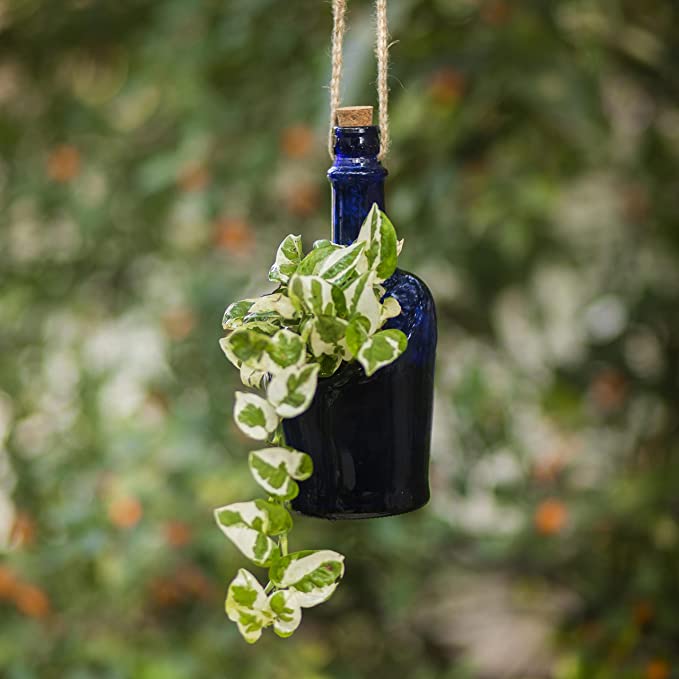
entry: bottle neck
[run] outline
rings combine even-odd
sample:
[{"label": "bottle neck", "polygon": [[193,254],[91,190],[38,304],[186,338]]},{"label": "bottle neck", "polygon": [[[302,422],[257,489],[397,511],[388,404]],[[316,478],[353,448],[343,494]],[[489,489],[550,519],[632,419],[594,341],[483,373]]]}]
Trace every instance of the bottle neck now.
[{"label": "bottle neck", "polygon": [[365,127],[335,127],[335,160],[327,175],[332,187],[332,241],[347,246],[357,238],[360,228],[372,205],[376,203],[381,210],[385,210],[384,185],[387,172],[377,158],[380,146],[379,129],[376,125]]}]

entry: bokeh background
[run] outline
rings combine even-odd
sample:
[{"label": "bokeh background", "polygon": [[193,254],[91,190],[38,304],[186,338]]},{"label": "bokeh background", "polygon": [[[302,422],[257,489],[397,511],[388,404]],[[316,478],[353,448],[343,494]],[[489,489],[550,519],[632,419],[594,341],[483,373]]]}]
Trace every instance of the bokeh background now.
[{"label": "bokeh background", "polygon": [[[254,647],[247,646],[222,611],[226,585],[243,561],[212,523],[211,508],[257,494],[245,461],[248,444],[233,427],[230,414],[237,377],[218,347],[222,309],[232,300],[268,290],[265,274],[277,243],[288,233],[303,233],[306,244],[329,233],[326,138],[331,6],[318,0],[60,0],[0,0],[0,677],[11,679],[186,679],[355,679],[398,676],[408,679],[670,679],[679,671],[679,5],[660,0],[391,0],[393,149],[389,158],[388,208],[404,241],[403,266],[426,279],[437,300],[440,328],[431,480],[434,498],[426,509],[404,517],[347,523],[298,518],[292,547],[332,547],[347,554],[347,578],[329,604],[307,612],[302,628],[287,642],[268,634]],[[373,104],[375,72],[371,2],[352,0],[345,57],[345,104]]]}]

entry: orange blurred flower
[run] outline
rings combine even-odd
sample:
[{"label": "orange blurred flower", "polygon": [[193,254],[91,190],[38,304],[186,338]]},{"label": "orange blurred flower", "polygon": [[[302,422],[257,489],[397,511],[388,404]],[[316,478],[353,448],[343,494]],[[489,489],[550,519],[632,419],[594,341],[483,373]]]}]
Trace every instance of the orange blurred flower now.
[{"label": "orange blurred flower", "polygon": [[223,218],[216,223],[214,231],[214,241],[217,248],[225,250],[231,254],[238,255],[249,255],[254,249],[255,241],[252,229],[246,220],[239,218]]},{"label": "orange blurred flower", "polygon": [[446,67],[440,69],[432,75],[429,86],[429,93],[434,102],[441,105],[449,107],[453,106],[461,98],[465,85],[465,78],[460,72],[450,67]]},{"label": "orange blurred flower", "polygon": [[646,667],[645,674],[646,679],[667,679],[670,674],[670,667],[667,661],[660,659],[651,660]]},{"label": "orange blurred flower", "polygon": [[211,179],[209,171],[203,165],[192,164],[184,168],[178,180],[178,184],[181,189],[186,192],[197,192],[203,190],[209,183]]},{"label": "orange blurred flower", "polygon": [[176,581],[189,598],[190,597],[209,599],[213,592],[213,587],[203,572],[197,567],[193,565],[187,565],[177,570],[175,577]]},{"label": "orange blurred flower", "polygon": [[0,599],[8,599],[13,598],[19,583],[15,573],[10,569],[4,566],[0,566]]},{"label": "orange blurred flower", "polygon": [[480,12],[481,19],[486,23],[494,26],[498,26],[506,23],[511,17],[513,9],[510,3],[505,0],[490,0],[482,5]]},{"label": "orange blurred flower", "polygon": [[47,161],[47,172],[49,177],[53,180],[60,183],[66,183],[73,179],[80,173],[81,165],[81,158],[79,150],[71,145],[64,144],[57,147],[50,152]]},{"label": "orange blurred flower", "polygon": [[210,599],[215,595],[214,587],[198,567],[190,564],[179,567],[172,575],[157,578],[150,583],[150,594],[155,604],[160,607],[168,607],[175,606],[192,599]]},{"label": "orange blurred flower", "polygon": [[654,618],[654,610],[651,604],[648,601],[642,600],[635,603],[633,610],[633,616],[637,626],[641,627],[649,623]]},{"label": "orange blurred flower", "polygon": [[120,528],[130,528],[136,525],[143,515],[143,509],[141,504],[138,499],[130,496],[125,496],[114,499],[109,505],[108,510],[108,516],[112,524]]},{"label": "orange blurred flower", "polygon": [[297,184],[289,190],[285,197],[286,206],[289,212],[296,217],[305,218],[314,214],[318,208],[320,201],[320,194],[318,184],[311,182]]},{"label": "orange blurred flower", "polygon": [[183,594],[180,588],[175,581],[169,578],[157,578],[150,583],[150,594],[155,604],[161,607],[167,607],[175,605],[181,601]]},{"label": "orange blurred flower", "polygon": [[561,531],[565,525],[568,517],[568,513],[565,505],[560,501],[556,499],[547,499],[539,504],[534,515],[534,522],[538,532],[544,535],[554,535]]},{"label": "orange blurred flower", "polygon": [[280,144],[282,153],[291,159],[300,159],[309,155],[313,148],[314,136],[312,129],[304,125],[295,125],[285,129],[282,134]]},{"label": "orange blurred flower", "polygon": [[14,598],[17,609],[27,616],[34,618],[43,618],[47,616],[50,610],[50,605],[49,600],[45,592],[37,586],[29,584],[19,584],[15,590]]},{"label": "orange blurred flower", "polygon": [[165,538],[168,544],[173,547],[182,547],[189,543],[191,539],[191,531],[188,525],[180,521],[169,521],[163,527]]},{"label": "orange blurred flower", "polygon": [[15,517],[11,532],[11,540],[17,547],[27,547],[34,543],[36,532],[35,522],[26,512],[19,512]]},{"label": "orange blurred flower", "polygon": [[187,308],[178,308],[167,312],[163,315],[162,320],[166,334],[172,339],[177,341],[182,340],[188,336],[196,324],[196,320],[195,316],[191,310]]}]

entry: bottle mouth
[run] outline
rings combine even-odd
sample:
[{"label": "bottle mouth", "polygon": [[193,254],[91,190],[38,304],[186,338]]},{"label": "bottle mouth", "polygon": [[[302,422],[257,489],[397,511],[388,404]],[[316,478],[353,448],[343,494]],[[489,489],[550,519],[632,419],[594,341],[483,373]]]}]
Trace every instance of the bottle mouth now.
[{"label": "bottle mouth", "polygon": [[369,157],[378,155],[380,148],[380,133],[379,126],[371,125],[372,126],[349,127],[334,127],[334,151],[337,156],[352,158]]}]

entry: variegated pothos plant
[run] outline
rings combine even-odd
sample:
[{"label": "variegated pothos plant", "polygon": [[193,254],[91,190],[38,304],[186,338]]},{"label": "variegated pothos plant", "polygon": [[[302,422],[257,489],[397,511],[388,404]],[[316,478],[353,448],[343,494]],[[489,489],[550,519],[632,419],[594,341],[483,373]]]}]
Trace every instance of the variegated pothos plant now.
[{"label": "variegated pothos plant", "polygon": [[262,393],[236,392],[234,418],[238,427],[250,438],[268,443],[267,447],[249,453],[249,468],[256,482],[265,490],[269,498],[231,504],[214,510],[218,526],[243,554],[257,566],[268,568],[268,583],[264,588],[253,574],[242,568],[228,587],[225,611],[249,644],[258,641],[264,628],[272,626],[278,636],[289,637],[301,622],[301,610],[320,604],[331,596],[344,572],[344,556],[332,550],[288,551],[288,534],[293,526],[288,504],[299,492],[297,482],[307,479],[313,472],[311,456],[286,446],[281,421],[301,414],[311,405],[319,378],[329,377],[345,362],[359,361],[368,376],[397,359],[407,347],[407,336],[397,329],[380,330],[387,320],[402,313],[397,299],[385,296],[384,282],[394,273],[401,244],[389,219],[374,204],[353,244],[344,247],[326,240],[316,241],[308,254],[303,254],[300,236],[288,235],[279,247],[268,277],[280,286],[270,294],[236,302],[227,307],[222,324],[228,334],[219,342],[228,359],[239,369],[243,384]]}]

